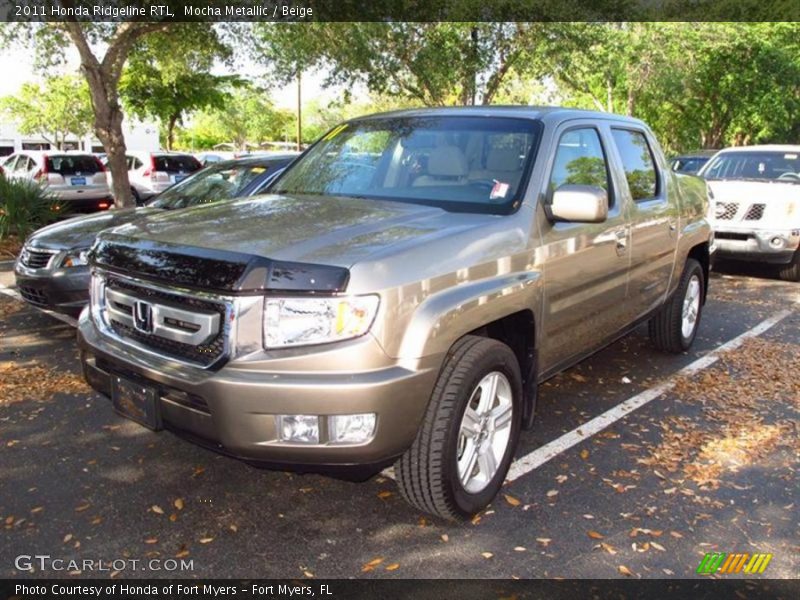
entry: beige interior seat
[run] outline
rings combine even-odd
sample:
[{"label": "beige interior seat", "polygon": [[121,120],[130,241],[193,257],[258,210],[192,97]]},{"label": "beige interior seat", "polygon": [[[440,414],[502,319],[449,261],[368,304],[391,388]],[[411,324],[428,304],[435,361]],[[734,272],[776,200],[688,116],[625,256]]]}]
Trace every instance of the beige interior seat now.
[{"label": "beige interior seat", "polygon": [[518,150],[513,148],[492,148],[487,155],[485,169],[477,169],[470,172],[468,178],[470,180],[496,180],[501,182],[510,184],[513,190],[517,188],[522,172],[520,165],[520,154]]},{"label": "beige interior seat", "polygon": [[413,183],[414,187],[421,186],[465,185],[468,172],[467,159],[463,152],[456,146],[448,145],[434,149],[428,159],[427,173],[416,178]]}]

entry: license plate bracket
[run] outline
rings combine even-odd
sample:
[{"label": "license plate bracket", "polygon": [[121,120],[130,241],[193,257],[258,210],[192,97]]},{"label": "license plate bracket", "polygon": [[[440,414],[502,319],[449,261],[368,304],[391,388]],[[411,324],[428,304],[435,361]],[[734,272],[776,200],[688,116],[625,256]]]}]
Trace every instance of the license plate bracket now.
[{"label": "license plate bracket", "polygon": [[71,180],[71,185],[76,186],[82,186],[86,185],[86,178],[84,177],[72,177]]},{"label": "license plate bracket", "polygon": [[117,376],[112,376],[112,403],[117,413],[142,425],[154,431],[158,431],[163,428],[158,401],[158,395],[155,388]]}]

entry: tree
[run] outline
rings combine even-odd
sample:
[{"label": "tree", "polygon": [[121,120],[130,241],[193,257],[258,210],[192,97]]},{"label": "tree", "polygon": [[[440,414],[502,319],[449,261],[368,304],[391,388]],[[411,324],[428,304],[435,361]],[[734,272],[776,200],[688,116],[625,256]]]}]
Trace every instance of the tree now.
[{"label": "tree", "polygon": [[529,72],[535,65],[522,59],[540,41],[535,32],[542,30],[542,23],[470,23],[466,22],[410,23],[351,22],[347,23],[307,23],[255,24],[255,59],[269,64],[271,75],[276,82],[286,84],[304,70],[320,67],[330,70],[325,85],[364,83],[371,92],[404,97],[429,106],[456,104],[490,104],[513,66]]},{"label": "tree", "polygon": [[178,24],[167,34],[154,34],[143,40],[131,54],[120,83],[120,91],[124,105],[129,112],[141,118],[156,118],[166,133],[166,148],[173,150],[175,129],[188,113],[204,108],[220,108],[230,97],[230,88],[241,83],[239,76],[223,76],[211,74],[211,70],[216,60],[228,60],[231,55],[230,48],[221,41],[218,36],[208,36],[205,28],[199,28],[193,24]]},{"label": "tree", "polygon": [[291,112],[275,108],[264,91],[259,88],[241,85],[232,91],[229,99],[220,107],[200,111],[195,117],[192,125],[188,131],[182,133],[181,138],[182,146],[193,139],[196,147],[210,147],[224,143],[231,143],[236,150],[246,150],[263,142],[283,139],[286,130],[295,119]]},{"label": "tree", "polygon": [[[58,61],[64,47],[71,44],[78,50],[81,63],[81,70],[88,84],[93,111],[95,134],[104,145],[113,177],[113,192],[118,208],[135,205],[131,192],[127,171],[125,142],[122,129],[123,115],[119,93],[119,86],[125,64],[130,53],[143,38],[154,33],[166,31],[177,24],[161,21],[91,22],[78,20],[74,17],[68,16],[60,21],[36,22],[21,22],[5,24],[2,30],[4,41],[18,41],[27,42],[36,47],[40,65]],[[179,15],[182,11],[182,3],[169,1],[143,0],[136,3],[149,13],[150,6],[168,5]],[[91,11],[95,3],[88,0],[58,0],[57,4],[69,11],[75,11],[76,7],[84,7]],[[212,23],[192,23],[198,27],[205,27],[211,30]],[[45,5],[53,5],[53,1],[48,0]]]},{"label": "tree", "polygon": [[39,135],[61,151],[67,136],[71,135],[81,138],[91,131],[92,110],[87,83],[75,74],[47,78],[43,85],[32,83],[23,84],[18,94],[0,99],[0,110],[16,122],[21,133],[28,135]]}]

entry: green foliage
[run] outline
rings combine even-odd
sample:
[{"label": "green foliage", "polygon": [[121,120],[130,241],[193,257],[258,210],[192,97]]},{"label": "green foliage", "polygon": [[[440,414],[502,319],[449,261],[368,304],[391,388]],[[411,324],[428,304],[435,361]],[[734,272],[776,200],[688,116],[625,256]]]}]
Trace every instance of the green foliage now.
[{"label": "green foliage", "polygon": [[175,126],[181,124],[188,113],[205,108],[221,108],[230,98],[230,88],[242,83],[238,76],[220,76],[210,73],[216,59],[227,60],[231,54],[230,48],[221,41],[214,31],[209,35],[206,27],[188,23],[180,23],[168,34],[154,34],[146,38],[131,54],[120,82],[120,95],[128,112],[142,119],[154,118],[159,121],[164,131],[167,150],[173,147]]},{"label": "green foliage", "polygon": [[0,111],[16,122],[21,133],[28,135],[40,135],[48,142],[61,149],[66,137],[71,134],[77,137],[83,137],[91,131],[92,111],[88,87],[85,81],[77,75],[64,75],[46,78],[43,85],[36,83],[24,83],[16,96],[8,96],[0,99]]},{"label": "green foliage", "polygon": [[257,146],[263,142],[290,139],[295,118],[292,112],[275,108],[265,91],[254,87],[241,86],[233,90],[229,99],[217,108],[202,110],[195,116],[191,127],[180,132],[178,145],[183,148],[206,149],[219,144],[232,144],[232,149],[241,150]]},{"label": "green foliage", "polygon": [[36,183],[29,180],[17,180],[0,176],[0,240],[14,234],[22,239],[37,229],[55,220],[58,216],[58,207],[55,197],[43,187]]}]

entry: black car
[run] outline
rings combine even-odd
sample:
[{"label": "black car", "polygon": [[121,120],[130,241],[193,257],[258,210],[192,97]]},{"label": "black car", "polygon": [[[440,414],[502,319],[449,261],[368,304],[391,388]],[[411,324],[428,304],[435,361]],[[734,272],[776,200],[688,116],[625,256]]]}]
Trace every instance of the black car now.
[{"label": "black car", "polygon": [[296,154],[280,154],[219,162],[200,171],[166,190],[142,207],[110,211],[77,217],[44,227],[28,237],[15,265],[16,285],[23,299],[38,307],[74,315],[78,313],[88,301],[90,276],[87,260],[87,254],[100,231],[133,222],[167,210],[181,209],[208,203],[253,195],[263,192],[276,176],[295,158]]},{"label": "black car", "polygon": [[678,173],[696,175],[700,170],[719,150],[701,150],[695,152],[673,157],[669,161],[671,170]]}]

